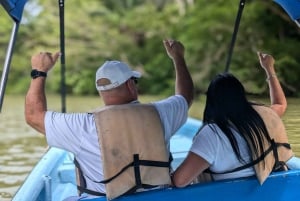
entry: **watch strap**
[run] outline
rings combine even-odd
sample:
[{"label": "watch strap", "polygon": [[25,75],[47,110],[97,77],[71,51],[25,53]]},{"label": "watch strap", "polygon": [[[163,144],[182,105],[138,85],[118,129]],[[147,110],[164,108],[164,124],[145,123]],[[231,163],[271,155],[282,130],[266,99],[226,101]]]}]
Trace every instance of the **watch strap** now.
[{"label": "watch strap", "polygon": [[47,77],[47,73],[42,71],[38,71],[37,69],[33,69],[31,72],[31,78],[34,79],[38,77]]}]

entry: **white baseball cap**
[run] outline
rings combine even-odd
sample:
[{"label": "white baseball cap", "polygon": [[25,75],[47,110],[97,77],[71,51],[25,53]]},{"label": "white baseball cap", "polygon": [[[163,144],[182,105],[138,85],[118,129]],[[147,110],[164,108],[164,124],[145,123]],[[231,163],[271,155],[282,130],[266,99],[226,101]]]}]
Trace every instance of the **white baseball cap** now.
[{"label": "white baseball cap", "polygon": [[[118,87],[132,77],[139,78],[141,77],[141,73],[136,71],[132,71],[128,65],[126,63],[118,61],[106,61],[103,65],[99,67],[96,73],[96,87],[98,91],[103,91],[112,89]],[[105,79],[107,81],[103,83],[99,82],[97,82],[101,79]]]}]

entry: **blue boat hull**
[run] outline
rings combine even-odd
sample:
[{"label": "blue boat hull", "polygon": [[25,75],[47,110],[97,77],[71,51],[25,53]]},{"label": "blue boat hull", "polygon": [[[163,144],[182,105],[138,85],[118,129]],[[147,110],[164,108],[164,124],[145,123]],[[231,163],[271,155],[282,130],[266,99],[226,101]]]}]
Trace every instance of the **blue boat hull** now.
[{"label": "blue boat hull", "polygon": [[[209,201],[258,201],[262,200],[267,201],[295,201],[300,199],[300,171],[288,171],[288,172],[272,174],[261,187],[255,177],[244,179],[239,179],[223,181],[214,182],[203,184],[197,184],[184,188],[156,190],[140,193],[133,195],[121,197],[115,200],[122,201],[141,201],[152,200],[175,201],[183,200],[196,201],[202,200]],[[107,198],[96,198],[92,201],[103,201]]]},{"label": "blue boat hull", "polygon": [[[255,177],[220,181],[202,184],[197,184],[189,186],[185,188],[171,188],[148,191],[120,197],[114,200],[127,201],[135,201],[158,200],[169,201],[190,200],[188,201],[200,200],[211,201],[209,200],[236,201],[264,200],[281,201],[287,201],[300,200],[300,170],[291,170],[289,171],[273,173],[262,186],[259,183]],[[75,174],[73,160],[73,155],[65,151],[51,147],[35,167],[29,175],[14,197],[12,201],[60,201],[67,197],[77,194],[75,179]],[[174,160],[172,164],[173,168],[177,167],[185,157],[189,149],[194,135],[201,125],[200,121],[190,118],[187,122],[176,134],[172,139],[171,144],[171,150]],[[103,201],[107,199],[103,196],[102,198],[92,199],[94,201]]]}]

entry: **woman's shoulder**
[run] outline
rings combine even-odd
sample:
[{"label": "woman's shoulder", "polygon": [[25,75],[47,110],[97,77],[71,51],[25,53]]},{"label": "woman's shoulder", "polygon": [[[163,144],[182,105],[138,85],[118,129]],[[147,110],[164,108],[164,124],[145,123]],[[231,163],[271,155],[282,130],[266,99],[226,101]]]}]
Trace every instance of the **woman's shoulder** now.
[{"label": "woman's shoulder", "polygon": [[201,136],[206,135],[216,134],[219,133],[221,131],[219,127],[218,128],[217,124],[213,123],[208,123],[206,124],[205,124],[201,127],[197,133],[197,135],[203,135]]}]

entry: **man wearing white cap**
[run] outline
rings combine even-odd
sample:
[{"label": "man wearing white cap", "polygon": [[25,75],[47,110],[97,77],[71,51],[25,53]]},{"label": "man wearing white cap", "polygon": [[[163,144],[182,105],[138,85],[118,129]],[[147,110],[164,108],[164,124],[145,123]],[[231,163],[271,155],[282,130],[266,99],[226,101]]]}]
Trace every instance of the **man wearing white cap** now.
[{"label": "man wearing white cap", "polygon": [[[103,171],[107,171],[103,165],[104,155],[101,151],[108,142],[102,142],[104,138],[104,132],[112,127],[122,127],[122,123],[126,128],[127,116],[133,117],[141,115],[145,116],[134,118],[138,125],[127,125],[132,131],[134,126],[138,126],[144,124],[143,120],[148,118],[147,112],[142,111],[137,113],[131,111],[132,105],[145,105],[138,102],[138,93],[136,83],[137,79],[141,77],[140,73],[136,71],[132,71],[125,63],[118,61],[107,61],[97,70],[95,84],[100,96],[103,100],[105,104],[105,110],[93,113],[62,113],[47,110],[45,92],[44,87],[47,73],[54,65],[59,57],[59,53],[54,54],[48,53],[41,53],[33,56],[31,60],[32,66],[32,80],[26,96],[25,105],[25,114],[26,122],[35,129],[46,136],[47,142],[49,146],[61,148],[73,153],[79,165],[86,184],[84,187],[81,198],[85,196],[90,197],[97,192],[101,195],[107,193],[107,186],[98,182],[108,178],[104,176]],[[169,148],[169,141],[172,135],[185,123],[188,113],[188,109],[192,103],[193,97],[193,83],[185,62],[184,55],[184,47],[180,42],[172,40],[164,40],[164,45],[167,53],[172,60],[174,65],[176,76],[175,91],[174,95],[166,99],[148,104],[146,111],[154,112],[150,119],[157,114],[159,125],[161,125],[163,140],[163,145]],[[117,108],[126,109],[120,113],[105,112],[112,110],[106,108]],[[129,145],[129,148],[122,148],[125,151],[139,145]],[[112,153],[115,155],[119,154],[115,147]],[[143,131],[147,133],[144,127],[140,126]],[[149,132],[153,129],[150,124]],[[106,120],[113,117],[113,120],[108,121]],[[119,132],[120,139],[123,132]],[[103,111],[106,115],[100,115]],[[107,128],[106,124],[112,124]],[[161,128],[156,126],[158,131]],[[113,169],[109,166],[108,170]],[[155,150],[148,150],[151,152]]]}]

